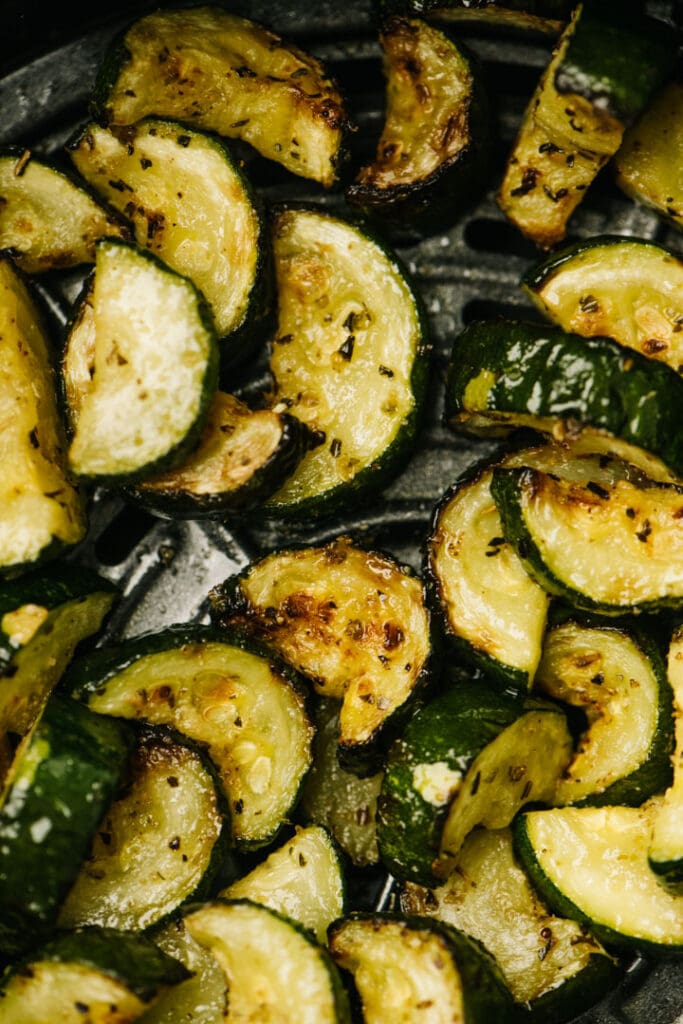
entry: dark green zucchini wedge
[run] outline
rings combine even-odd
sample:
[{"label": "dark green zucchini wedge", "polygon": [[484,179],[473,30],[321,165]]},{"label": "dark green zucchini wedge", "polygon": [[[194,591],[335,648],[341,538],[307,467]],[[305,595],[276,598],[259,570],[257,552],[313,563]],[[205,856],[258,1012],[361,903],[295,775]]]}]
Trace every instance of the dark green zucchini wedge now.
[{"label": "dark green zucchini wedge", "polygon": [[162,992],[140,1020],[140,1024],[218,1024],[224,1024],[226,1011],[229,1004],[227,980],[224,972],[214,957],[189,934],[182,915],[178,915],[165,925],[151,932],[150,936],[158,948],[184,965],[192,975],[173,987]]},{"label": "dark green zucchini wedge", "polygon": [[214,877],[227,852],[230,835],[229,809],[212,765],[198,747],[192,747],[166,729],[143,727],[137,737],[125,788],[108,809],[95,834],[90,851],[60,911],[58,925],[64,928],[94,925],[130,931],[144,930],[158,923],[184,903],[207,895]]},{"label": "dark green zucchini wedge", "polygon": [[469,937],[427,917],[401,917],[395,914],[369,914],[355,913],[331,925],[329,940],[330,951],[337,964],[352,974],[361,999],[364,1024],[382,1024],[389,1020],[417,1024],[428,1019],[437,1022],[461,1021],[465,1024],[511,1024],[516,1018],[516,1011],[495,962],[483,948]]},{"label": "dark green zucchini wedge", "polygon": [[266,409],[252,410],[232,395],[219,391],[214,397],[197,447],[179,467],[151,477],[126,490],[126,495],[140,505],[158,515],[171,518],[220,518],[256,507],[277,490],[293,471],[305,452],[308,440],[305,428],[301,421],[286,413]]},{"label": "dark green zucchini wedge", "polygon": [[284,209],[275,215],[273,228],[279,309],[278,333],[272,345],[270,366],[274,379],[273,403],[276,409],[291,412],[312,430],[314,444],[289,479],[268,502],[265,509],[273,516],[295,518],[321,515],[379,488],[403,466],[412,448],[427,382],[429,347],[421,304],[397,258],[364,231],[319,209]]},{"label": "dark green zucchini wedge", "polygon": [[151,251],[176,272],[192,280],[209,304],[221,343],[221,361],[226,365],[245,359],[272,330],[273,284],[272,262],[266,224],[249,184],[221,139],[174,122],[153,118],[131,126],[107,129],[90,122],[68,146],[68,152],[80,174],[111,205],[131,222],[137,244]]},{"label": "dark green zucchini wedge", "polygon": [[663,361],[679,373],[683,372],[683,297],[683,261],[672,251],[655,243],[635,238],[604,235],[577,243],[550,257],[524,275],[522,285],[539,309],[564,330],[586,336],[607,336],[651,358]]},{"label": "dark green zucchini wedge", "polygon": [[554,799],[554,804],[637,805],[666,787],[671,781],[671,755],[674,743],[672,694],[663,660],[656,645],[645,636],[614,627],[593,626],[570,620],[552,628],[546,636],[535,685],[547,695],[583,710],[587,721],[575,754],[558,785]]},{"label": "dark green zucchini wedge", "polygon": [[529,801],[551,801],[561,774],[571,758],[572,742],[564,714],[557,706],[537,701],[522,702],[486,688],[485,684],[461,682],[450,687],[415,714],[390,750],[385,777],[378,806],[378,839],[383,862],[397,878],[431,886],[452,872],[461,845],[474,827],[501,828],[508,826],[518,809]]},{"label": "dark green zucchini wedge", "polygon": [[470,25],[479,28],[490,28],[496,31],[509,30],[516,32],[556,35],[560,32],[575,5],[574,0],[505,0],[501,3],[494,0],[441,0],[379,0],[379,9],[386,16],[391,14],[414,15],[451,26],[455,29]]},{"label": "dark green zucchini wedge", "polygon": [[245,900],[212,902],[200,907],[185,917],[185,926],[192,937],[211,952],[226,975],[229,986],[230,1014],[237,1020],[278,1020],[285,1024],[350,1024],[347,995],[337,970],[325,948],[317,944],[307,931],[293,921],[263,906]]},{"label": "dark green zucchini wedge", "polygon": [[661,462],[676,475],[683,476],[683,427],[677,411],[683,404],[683,381],[670,367],[624,348],[607,337],[582,338],[553,326],[499,320],[473,323],[464,329],[454,343],[446,387],[446,423],[469,433],[506,433],[518,427],[529,427],[552,435],[557,439],[582,433],[608,435],[648,452],[660,465],[651,471],[653,478],[661,473]]},{"label": "dark green zucchini wedge", "polygon": [[515,846],[524,866],[545,902],[558,913],[584,923],[606,944],[617,947],[634,947],[645,953],[660,955],[683,955],[683,897],[668,890],[649,867],[648,849],[652,826],[659,802],[655,799],[637,808],[616,806],[606,807],[558,808],[530,812],[519,816],[514,825]]},{"label": "dark green zucchini wedge", "polygon": [[2,355],[2,370],[0,374],[0,397],[7,414],[3,420],[3,468],[0,492],[0,573],[15,572],[52,557],[82,540],[87,529],[82,499],[67,477],[64,439],[55,396],[55,382],[48,339],[36,305],[27,287],[9,259],[0,257],[0,344]]},{"label": "dark green zucchini wedge", "polygon": [[425,606],[422,582],[390,556],[356,547],[348,537],[340,537],[325,546],[284,550],[267,556],[213,590],[211,597],[215,620],[243,628],[277,649],[295,668],[312,681],[319,695],[342,700],[338,754],[344,767],[364,775],[376,770],[388,735],[405,717],[431,680],[433,644],[430,616]]},{"label": "dark green zucchini wedge", "polygon": [[310,764],[313,729],[306,710],[306,698],[300,678],[270,651],[234,631],[189,626],[173,628],[96,651],[72,665],[63,684],[97,713],[166,725],[205,747],[216,767],[229,799],[234,840],[243,847],[258,847],[273,839],[290,813]]},{"label": "dark green zucchini wedge", "polygon": [[180,462],[197,441],[217,385],[218,358],[216,337],[206,305],[192,283],[169,269],[149,253],[110,239],[98,243],[93,293],[86,293],[67,342],[62,369],[73,431],[68,454],[70,469],[78,476],[101,482],[128,483]]},{"label": "dark green zucchini wedge", "polygon": [[321,945],[325,945],[328,926],[344,913],[344,882],[338,850],[328,831],[317,824],[297,830],[291,839],[274,851],[248,874],[221,891],[218,896],[228,899],[246,899],[266,906],[285,915],[311,931]]},{"label": "dark green zucchini wedge", "polygon": [[625,133],[622,144],[615,157],[616,182],[628,196],[656,211],[679,227],[683,227],[683,185],[679,174],[683,149],[683,82],[670,82],[662,89],[636,122]]},{"label": "dark green zucchini wedge", "polygon": [[99,73],[93,102],[97,116],[110,125],[130,125],[151,114],[181,120],[228,137],[241,139],[294,173],[329,186],[336,181],[346,129],[345,105],[338,89],[318,60],[285,42],[268,29],[217,7],[205,7],[158,11],[139,20],[111,45]]},{"label": "dark green zucchini wedge", "polygon": [[64,1024],[127,1024],[137,1019],[164,990],[177,985],[187,977],[188,972],[180,963],[160,950],[146,937],[108,929],[85,928],[62,934],[31,954],[25,961],[8,969],[0,982],[0,1002],[3,1024],[43,1024],[48,1021]]},{"label": "dark green zucchini wedge", "polygon": [[38,722],[18,747],[0,799],[0,952],[12,956],[35,944],[54,925],[61,904],[76,877],[94,833],[122,778],[128,758],[129,740],[127,726],[94,714],[72,701],[51,696]]},{"label": "dark green zucchini wedge", "polygon": [[464,50],[440,30],[420,19],[390,18],[380,35],[386,84],[386,117],[373,163],[363,167],[346,193],[346,199],[395,235],[403,236],[412,231],[425,234],[444,230],[477,195],[486,173],[490,131],[488,105],[477,67]]},{"label": "dark green zucchini wedge", "polygon": [[601,168],[619,148],[626,125],[637,116],[673,69],[676,48],[675,33],[660,21],[626,16],[618,6],[578,4],[551,60],[525,112],[524,119],[508,163],[497,201],[508,218],[527,236],[543,248],[550,248],[563,239],[569,218]]},{"label": "dark green zucchini wedge", "polygon": [[683,886],[683,632],[680,626],[674,632],[669,648],[667,667],[668,678],[673,691],[675,728],[675,748],[672,756],[673,778],[672,784],[666,791],[654,814],[652,833],[648,854],[650,867],[664,883],[676,887]]},{"label": "dark green zucchini wedge", "polygon": [[558,1024],[571,1020],[593,1005],[615,986],[620,976],[615,961],[584,926],[573,920],[553,915],[541,901],[515,857],[510,829],[494,830],[478,829],[470,834],[457,857],[455,869],[444,884],[432,890],[408,882],[401,888],[400,905],[403,912],[433,917],[460,930],[481,943],[495,959],[516,1004],[525,1009],[524,1020]]},{"label": "dark green zucchini wedge", "polygon": [[113,211],[100,205],[92,195],[61,170],[36,157],[29,150],[12,149],[0,151],[0,250],[9,252],[22,271],[32,274],[94,262],[96,242],[103,237],[129,238],[128,226]]}]

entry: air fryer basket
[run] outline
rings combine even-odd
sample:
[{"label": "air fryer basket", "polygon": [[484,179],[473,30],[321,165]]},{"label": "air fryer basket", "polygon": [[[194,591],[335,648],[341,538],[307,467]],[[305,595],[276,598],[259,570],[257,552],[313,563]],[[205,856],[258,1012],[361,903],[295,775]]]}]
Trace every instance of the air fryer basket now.
[{"label": "air fryer basket", "polygon": [[[432,329],[434,364],[427,413],[416,451],[406,469],[385,491],[357,511],[337,520],[296,527],[265,526],[251,517],[226,523],[172,522],[153,518],[108,492],[93,494],[88,538],[73,555],[74,561],[91,566],[121,586],[125,595],[103,639],[128,637],[173,623],[206,620],[208,590],[255,557],[292,540],[318,542],[345,530],[419,569],[422,543],[436,501],[465,466],[489,450],[490,445],[455,436],[441,425],[444,373],[453,336],[468,321],[502,314],[537,319],[518,284],[522,272],[539,257],[535,248],[504,220],[492,197],[526,103],[551,50],[549,40],[462,30],[462,38],[483,63],[498,122],[496,153],[488,188],[450,231],[399,249],[423,297]],[[0,46],[0,83],[0,144],[26,144],[45,154],[55,152],[86,115],[86,103],[102,52],[114,32],[148,5],[108,5],[107,23],[96,9],[84,17],[80,4],[55,5],[55,11],[41,12],[38,4],[3,3],[6,32]],[[383,81],[370,0],[348,0],[343,4],[242,0],[229,8],[265,22],[325,60],[347,94],[352,120],[360,127],[354,138],[353,166],[372,154],[383,118]],[[616,993],[578,1019],[585,1024],[678,1024],[683,1020],[683,964],[634,960]],[[603,171],[570,223],[569,241],[607,232],[646,238],[680,249],[680,236],[655,216],[623,196]],[[342,193],[325,194],[246,150],[243,154],[251,180],[268,202],[289,199],[317,202],[344,213]],[[66,310],[79,290],[82,274],[74,272],[47,277],[39,286],[57,321],[64,322]],[[375,873],[370,879],[351,879],[351,891],[362,902],[384,906],[391,902],[391,885]],[[233,389],[243,394],[258,394],[266,384],[265,363],[242,372]],[[676,1],[651,0],[650,13],[673,20]]]}]

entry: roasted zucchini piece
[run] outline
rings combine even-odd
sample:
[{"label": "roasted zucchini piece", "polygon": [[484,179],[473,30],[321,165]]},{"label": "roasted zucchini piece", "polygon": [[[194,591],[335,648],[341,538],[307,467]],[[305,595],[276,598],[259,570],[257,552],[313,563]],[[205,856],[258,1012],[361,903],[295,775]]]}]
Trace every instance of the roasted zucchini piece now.
[{"label": "roasted zucchini piece", "polygon": [[481,85],[479,71],[466,52],[439,29],[421,20],[396,17],[386,22],[380,37],[386,83],[386,118],[373,163],[363,167],[346,193],[347,200],[397,235],[443,231],[471,200],[480,187],[486,172],[489,143],[488,104]]},{"label": "roasted zucchini piece", "polygon": [[209,950],[200,945],[188,932],[183,915],[178,915],[165,925],[150,932],[150,937],[158,948],[184,965],[192,975],[173,987],[162,992],[141,1019],[140,1024],[187,1024],[192,1021],[201,1024],[223,1024],[225,1011],[229,1004],[227,980],[224,972]]},{"label": "roasted zucchini piece", "polygon": [[303,683],[292,669],[277,660],[273,653],[233,631],[188,626],[173,628],[95,651],[72,665],[64,680],[64,686],[98,713],[166,725],[206,748],[229,798],[234,840],[243,848],[262,846],[274,838],[294,805],[311,760],[312,725],[308,717]]},{"label": "roasted zucchini piece", "polygon": [[86,524],[82,500],[66,475],[65,445],[55,397],[55,382],[48,340],[38,310],[28,289],[9,259],[0,257],[0,351],[2,355],[2,373],[0,377],[0,406],[3,411],[3,467],[0,499],[0,573],[24,569],[78,543],[85,536]]},{"label": "roasted zucchini piece", "polygon": [[[180,462],[197,441],[216,387],[218,362],[216,336],[205,303],[192,283],[169,269],[150,254],[115,240],[98,242],[93,292],[84,296],[82,308],[70,333],[63,359],[63,375],[73,433],[68,453],[70,469],[77,475],[102,482],[130,482]],[[85,376],[83,363],[88,363],[87,350],[93,344],[92,373]]]},{"label": "roasted zucchini piece", "polygon": [[675,34],[664,23],[644,18],[633,18],[616,6],[578,4],[553,56],[525,112],[523,123],[512,151],[497,199],[506,216],[527,236],[543,248],[551,248],[564,237],[567,221],[600,169],[619,148],[626,125],[637,116],[673,68],[676,52]]},{"label": "roasted zucchini piece", "polygon": [[47,1021],[63,1024],[126,1024],[138,1019],[164,990],[183,981],[189,975],[183,965],[160,950],[146,937],[107,929],[84,928],[62,934],[34,952],[21,963],[7,969],[0,982],[0,1001],[3,1024],[43,1024]]},{"label": "roasted zucchini piece", "polygon": [[340,537],[324,546],[285,550],[267,556],[213,590],[211,595],[214,619],[243,628],[276,648],[294,667],[312,681],[318,694],[343,701],[340,717],[339,754],[343,766],[365,775],[376,769],[388,734],[404,718],[431,679],[433,644],[429,614],[425,606],[422,583],[390,556],[356,547],[348,537]]},{"label": "roasted zucchini piece", "polygon": [[106,129],[93,122],[85,126],[67,148],[78,171],[103,198],[131,222],[137,244],[149,250],[178,273],[192,280],[209,304],[221,346],[221,360],[226,365],[245,359],[269,333],[273,300],[273,271],[266,225],[248,181],[237,166],[225,144],[216,137],[170,121],[149,118],[134,126]]},{"label": "roasted zucchini piece", "polygon": [[683,897],[668,890],[649,867],[648,850],[651,832],[659,802],[656,798],[639,807],[571,807],[534,811],[519,816],[514,827],[516,849],[535,886],[545,901],[558,913],[584,923],[604,942],[615,947],[632,947],[654,955],[681,955],[683,951]]},{"label": "roasted zucchini piece", "polygon": [[683,297],[683,261],[672,251],[655,243],[635,238],[605,235],[576,243],[529,270],[522,279],[523,288],[541,311],[564,330],[586,336],[607,336],[649,357],[663,361],[679,373],[683,372]]},{"label": "roasted zucchini piece", "polygon": [[426,1020],[441,1024],[458,1021],[467,1024],[511,1024],[516,1018],[516,1011],[495,962],[482,947],[467,936],[427,917],[403,917],[393,914],[369,914],[355,913],[331,925],[329,940],[332,955],[338,965],[352,974],[361,999],[364,1024],[382,1024],[389,1020],[410,1024],[419,1024]]},{"label": "roasted zucchini piece", "polygon": [[337,87],[318,60],[283,41],[270,30],[215,6],[157,11],[134,23],[111,47],[101,67],[95,89],[94,104],[97,117],[111,125],[131,125],[150,114],[177,119],[228,137],[243,139],[268,158],[276,161],[292,172],[330,187],[337,177],[346,127],[345,105]]},{"label": "roasted zucchini piece", "polygon": [[680,886],[683,882],[683,672],[683,631],[680,626],[674,632],[669,646],[667,668],[668,678],[673,691],[675,730],[675,747],[672,757],[673,781],[654,811],[652,834],[648,855],[650,867],[667,885]]},{"label": "roasted zucchini piece", "polygon": [[[608,434],[617,440],[611,449],[621,455],[624,442],[654,456],[649,475],[662,477],[662,462],[674,475],[683,476],[683,429],[677,410],[683,403],[683,381],[671,368],[618,345],[608,337],[582,338],[556,327],[502,320],[472,323],[461,332],[454,342],[446,386],[446,422],[454,428],[477,434],[503,434],[520,427],[534,428],[560,439],[585,434],[589,442]],[[625,457],[641,466],[643,457],[630,451]]]},{"label": "roasted zucchini piece", "polygon": [[403,913],[429,916],[453,926],[481,943],[495,959],[516,1004],[525,1009],[524,1020],[559,1023],[570,1020],[591,1006],[616,985],[619,975],[616,962],[584,926],[573,920],[553,915],[541,901],[515,857],[511,829],[494,830],[478,829],[470,834],[457,857],[455,868],[444,884],[432,890],[408,882],[401,888],[400,905]]},{"label": "roasted zucchini piece", "polygon": [[488,690],[484,683],[460,682],[451,686],[414,715],[390,750],[378,808],[378,839],[382,860],[395,877],[431,886],[449,875],[464,840],[474,827],[501,828],[508,826],[518,809],[530,801],[551,801],[559,778],[571,758],[572,742],[564,714],[556,705],[528,699],[524,704],[508,695]]},{"label": "roasted zucchini piece", "polygon": [[405,0],[379,0],[379,10],[386,15],[394,14],[415,15],[458,28],[472,24],[476,27],[539,33],[550,35],[558,35],[575,4],[575,0],[505,0],[501,3],[490,0]]}]

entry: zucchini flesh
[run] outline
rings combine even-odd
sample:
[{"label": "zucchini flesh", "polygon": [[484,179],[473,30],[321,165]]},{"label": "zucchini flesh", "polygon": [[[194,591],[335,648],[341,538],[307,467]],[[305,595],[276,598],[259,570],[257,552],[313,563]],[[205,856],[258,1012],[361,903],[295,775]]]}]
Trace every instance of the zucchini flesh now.
[{"label": "zucchini flesh", "polygon": [[675,728],[675,748],[672,755],[673,781],[655,810],[652,833],[648,856],[650,866],[665,883],[675,886],[683,883],[683,815],[681,811],[683,804],[683,635],[679,627],[674,633],[669,647],[667,667],[668,677],[673,691]]},{"label": "zucchini flesh", "polygon": [[106,56],[96,85],[95,100],[98,114],[109,124],[130,125],[151,114],[174,118],[249,143],[263,155],[282,164],[293,173],[329,186],[336,180],[346,119],[342,97],[320,62],[259,25],[214,6],[154,12],[133,24]]}]

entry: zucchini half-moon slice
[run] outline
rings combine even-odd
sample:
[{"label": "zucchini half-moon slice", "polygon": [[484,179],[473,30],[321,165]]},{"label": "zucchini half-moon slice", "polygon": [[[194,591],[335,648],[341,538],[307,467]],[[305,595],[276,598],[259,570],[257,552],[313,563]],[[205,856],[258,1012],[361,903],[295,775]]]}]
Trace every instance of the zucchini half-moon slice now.
[{"label": "zucchini half-moon slice", "polygon": [[393,14],[414,15],[438,22],[456,29],[462,26],[472,25],[482,29],[491,28],[496,31],[509,30],[514,32],[539,33],[552,36],[559,33],[575,5],[572,0],[481,0],[426,0],[380,0],[379,7],[385,16]]},{"label": "zucchini half-moon slice", "polygon": [[679,625],[672,636],[668,652],[667,673],[673,691],[675,740],[675,746],[672,754],[673,780],[654,812],[652,833],[648,854],[650,867],[664,883],[683,891],[683,631]]}]

